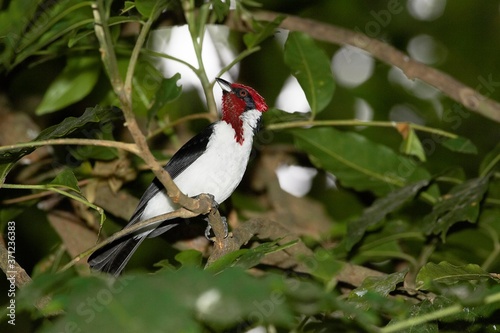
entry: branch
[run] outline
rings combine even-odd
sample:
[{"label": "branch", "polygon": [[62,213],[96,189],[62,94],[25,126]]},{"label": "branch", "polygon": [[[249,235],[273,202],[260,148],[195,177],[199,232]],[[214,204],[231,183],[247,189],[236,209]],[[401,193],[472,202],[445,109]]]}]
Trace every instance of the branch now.
[{"label": "branch", "polygon": [[[280,239],[279,244],[282,245],[295,240],[299,239],[299,237],[277,222],[264,218],[255,218],[247,221],[234,230],[227,238],[224,238],[224,231],[223,226],[217,211],[215,210],[209,213],[210,224],[216,236],[213,250],[207,262],[207,266],[211,265],[213,262],[227,254],[238,250],[242,246],[248,243],[254,237],[260,240],[269,240]],[[298,261],[297,259],[304,258],[308,258],[307,263],[318,259],[314,258],[314,253],[303,243],[300,240],[297,244],[283,251],[275,253],[272,262],[266,263],[283,269],[310,274],[311,272],[310,268],[306,265],[304,260]],[[385,276],[385,274],[365,267],[348,263],[342,263],[342,268],[336,275],[331,277],[341,282],[357,287],[369,276]],[[263,261],[272,255],[268,255]]]},{"label": "branch", "polygon": [[[485,96],[468,86],[458,81],[449,75],[441,71],[423,64],[410,58],[409,56],[384,42],[350,30],[336,26],[294,16],[289,15],[279,26],[285,29],[304,32],[318,40],[341,45],[351,45],[367,51],[379,60],[399,68],[411,79],[419,79],[438,89],[444,94],[457,102],[489,119],[500,122],[500,103]],[[283,14],[266,11],[259,11],[254,13],[254,18],[258,20],[272,21],[278,16]],[[234,29],[241,29],[241,25],[237,25],[237,16],[232,13],[229,23]]]},{"label": "branch", "polygon": [[61,138],[59,139],[53,139],[37,141],[32,141],[23,143],[19,143],[0,147],[0,153],[6,151],[22,148],[27,148],[43,146],[54,145],[85,145],[98,146],[121,149],[132,153],[137,155],[141,154],[136,144],[131,143],[127,143],[116,141],[94,139],[72,138]]},{"label": "branch", "polygon": [[[17,262],[12,255],[9,258],[9,252],[6,247],[4,242],[3,235],[0,234],[0,268],[5,274],[8,279],[12,279],[16,287],[20,289],[29,284],[32,280],[30,276],[26,272]],[[45,296],[38,300],[35,304],[36,308],[43,309],[47,305],[48,305],[51,300],[50,296]]]},{"label": "branch", "polygon": [[83,252],[74,258],[67,264],[63,267],[62,267],[60,271],[64,271],[71,267],[77,263],[82,259],[86,257],[97,250],[113,242],[118,239],[139,231],[143,229],[151,229],[155,228],[161,224],[166,220],[170,220],[176,218],[189,218],[193,217],[198,216],[198,214],[184,208],[180,208],[180,209],[164,214],[156,216],[132,225],[121,230],[115,233],[98,244],[91,248]]},{"label": "branch", "polygon": [[103,0],[98,0],[97,3],[92,5],[95,22],[95,33],[100,45],[101,56],[114,90],[120,101],[128,130],[132,136],[140,151],[140,156],[150,168],[166,189],[168,195],[174,203],[178,203],[182,206],[190,210],[199,214],[204,214],[210,211],[212,203],[208,196],[204,196],[197,199],[193,199],[188,197],[180,191],[168,173],[158,162],[154,157],[149,149],[146,139],[139,127],[132,109],[132,92],[131,79],[139,51],[144,42],[144,37],[147,33],[154,19],[153,16],[149,18],[147,23],[143,27],[140,34],[141,38],[137,42],[134,48],[133,55],[128,69],[126,82],[124,83],[120,76],[118,69],[116,55],[114,51],[110,33],[106,19],[107,17],[104,8]]}]

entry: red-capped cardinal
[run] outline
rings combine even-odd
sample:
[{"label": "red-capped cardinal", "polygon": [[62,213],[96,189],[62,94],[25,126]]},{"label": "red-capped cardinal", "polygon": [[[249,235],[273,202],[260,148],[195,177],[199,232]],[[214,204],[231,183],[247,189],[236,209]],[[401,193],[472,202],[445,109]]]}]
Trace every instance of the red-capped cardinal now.
[{"label": "red-capped cardinal", "polygon": [[[253,137],[259,129],[262,115],[268,108],[263,98],[253,89],[247,86],[236,83],[232,84],[220,78],[215,79],[223,90],[222,105],[222,119],[211,124],[181,147],[164,167],[181,191],[188,196],[193,197],[205,193],[213,195],[215,202],[219,204],[226,200],[233,192],[241,181],[246,169],[252,147]],[[156,228],[121,238],[94,252],[89,258],[88,263],[92,269],[112,274],[116,276],[121,272],[135,251],[145,238],[155,237],[165,232],[179,224],[178,219],[173,221],[165,221]],[[159,180],[155,178],[143,195],[127,226],[132,225],[150,218],[173,211],[179,207],[170,200]]]}]

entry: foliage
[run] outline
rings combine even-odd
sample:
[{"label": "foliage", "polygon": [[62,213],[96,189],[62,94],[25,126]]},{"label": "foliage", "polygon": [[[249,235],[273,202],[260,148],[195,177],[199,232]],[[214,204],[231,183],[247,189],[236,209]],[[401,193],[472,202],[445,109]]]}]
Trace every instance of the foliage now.
[{"label": "foliage", "polygon": [[[498,123],[466,109],[457,101],[431,90],[428,82],[396,81],[395,67],[377,62],[370,78],[358,87],[348,87],[331,73],[332,54],[354,61],[356,51],[315,40],[321,21],[381,39],[401,50],[423,35],[434,39],[433,55],[443,57],[431,65],[484,93],[478,98],[500,100],[495,70],[498,60],[492,50],[499,27],[498,2],[449,2],[442,17],[428,23],[411,16],[411,1],[406,6],[390,1],[294,1],[236,1],[233,9],[227,0],[55,1],[23,0],[0,3],[2,98],[0,132],[0,226],[5,240],[15,228],[15,259],[34,279],[29,283],[21,281],[15,295],[16,327],[10,324],[7,292],[2,293],[1,330],[12,332],[105,332],[243,332],[262,325],[264,331],[415,332],[494,332],[500,308],[499,272],[500,268],[500,152]],[[216,117],[213,76],[209,78],[204,54],[208,28],[226,37],[224,23],[233,28],[221,47],[239,49],[234,60],[224,63],[217,76],[224,76],[236,65],[242,66],[238,80],[255,87],[272,107],[289,74],[297,79],[311,111],[302,115],[273,108],[265,114],[265,127],[255,141],[256,148],[246,178],[232,198],[232,205],[222,206],[237,239],[251,233],[241,247],[213,260],[209,243],[197,231],[198,222],[187,223],[166,239],[146,240],[121,277],[115,279],[90,272],[83,259],[96,240],[111,235],[125,224],[151,177],[146,156],[134,133],[132,120],[138,122],[155,157],[164,162],[190,136]],[[197,61],[193,64],[152,48],[153,34],[186,22]],[[317,169],[307,196],[297,198],[282,190],[274,170],[287,163]],[[172,59],[194,72],[204,97],[180,85],[181,73],[165,77],[159,68],[160,59]],[[292,32],[276,31],[290,13],[311,19]],[[374,109],[373,117],[357,121],[360,99]],[[259,9],[287,12],[268,20],[253,20]],[[350,40],[337,37],[345,44],[368,45],[365,39]]]}]

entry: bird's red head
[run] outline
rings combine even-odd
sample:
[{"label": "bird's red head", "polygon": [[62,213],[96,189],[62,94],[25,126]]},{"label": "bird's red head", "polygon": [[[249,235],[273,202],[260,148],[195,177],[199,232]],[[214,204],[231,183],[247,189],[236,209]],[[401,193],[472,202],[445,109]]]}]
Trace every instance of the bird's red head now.
[{"label": "bird's red head", "polygon": [[256,110],[262,112],[267,112],[268,107],[264,99],[257,91],[250,87],[237,83],[230,83],[220,78],[216,79],[223,91],[222,110],[222,120],[232,125],[236,133],[235,137],[241,144],[243,139],[242,134],[242,130],[243,120],[241,116],[247,111]]}]

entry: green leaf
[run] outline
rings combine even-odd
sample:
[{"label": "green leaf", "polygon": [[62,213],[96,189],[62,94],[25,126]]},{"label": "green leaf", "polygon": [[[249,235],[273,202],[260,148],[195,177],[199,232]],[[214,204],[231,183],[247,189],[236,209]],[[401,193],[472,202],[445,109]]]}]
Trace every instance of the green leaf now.
[{"label": "green leaf", "polygon": [[213,11],[214,11],[216,15],[217,21],[221,21],[225,19],[225,18],[228,14],[230,9],[230,1],[222,0],[212,0]]},{"label": "green leaf", "polygon": [[332,128],[319,127],[292,131],[296,146],[308,154],[315,165],[332,173],[337,177],[343,186],[354,188],[358,191],[371,191],[378,195],[384,195],[396,189],[418,180],[430,179],[430,174],[423,168],[410,159],[397,154],[387,147],[373,142],[358,134],[350,132],[342,132]]},{"label": "green leaf", "polygon": [[322,280],[326,284],[331,283],[335,277],[341,270],[345,266],[345,262],[340,261],[330,252],[322,248],[318,248],[314,253],[314,256],[299,256],[297,259],[309,268],[311,274],[318,279]]},{"label": "green leaf", "polygon": [[247,269],[258,265],[263,257],[268,254],[284,250],[296,244],[299,240],[292,241],[282,245],[277,244],[281,240],[279,239],[272,242],[263,243],[256,247],[251,249],[240,249],[236,251],[230,252],[209,265],[206,269],[214,274],[230,267],[238,267]]},{"label": "green leaf", "polygon": [[163,11],[167,6],[169,4],[170,0],[136,0],[135,5],[140,14],[145,18],[148,18],[152,16],[156,16],[159,12]]},{"label": "green leaf", "polygon": [[81,193],[81,191],[78,185],[78,181],[75,176],[73,172],[69,169],[65,169],[57,175],[48,185],[50,186],[61,187],[67,188],[75,191],[76,192]]},{"label": "green leaf", "polygon": [[[66,137],[90,123],[98,123],[102,126],[111,121],[122,118],[121,110],[117,108],[102,108],[98,106],[92,108],[87,108],[82,116],[78,117],[66,117],[60,124],[54,125],[45,129],[31,142],[34,143],[38,141],[41,141]],[[19,148],[15,148],[6,150],[0,150],[0,164],[15,162],[24,156],[35,150],[37,146],[34,144],[31,146],[27,146]],[[6,166],[1,169],[4,173],[10,167]]]},{"label": "green leaf", "polygon": [[323,50],[314,44],[313,39],[304,33],[296,32],[290,32],[285,44],[284,57],[285,63],[292,70],[292,75],[296,77],[304,92],[311,108],[313,116],[323,110],[331,101],[335,87],[329,59]]},{"label": "green leaf", "polygon": [[401,144],[400,151],[405,154],[408,155],[416,156],[420,161],[425,162],[426,160],[425,152],[421,143],[414,129],[413,128],[409,128],[408,134]]},{"label": "green leaf", "polygon": [[124,6],[121,12],[121,14],[124,14],[128,12],[134,8],[136,7],[135,1],[125,1],[124,4]]},{"label": "green leaf", "polygon": [[220,258],[213,262],[208,265],[205,270],[206,270],[214,274],[215,274],[233,266],[238,259],[240,257],[245,253],[249,251],[249,249],[238,249],[240,250],[233,251],[226,254]]},{"label": "green leaf", "polygon": [[[73,32],[82,27],[87,27],[87,29],[92,29],[92,11],[88,2],[83,1],[63,0],[48,5],[39,0],[22,0],[13,2],[9,6],[8,13],[1,13],[6,15],[2,15],[2,27],[5,26],[8,32],[7,36],[8,46],[2,54],[2,61],[6,66],[8,70],[10,70],[28,58],[34,55],[39,55],[43,50],[43,55],[48,56],[60,56],[61,53],[67,52],[67,40],[71,38]],[[0,27],[0,35],[5,36],[2,32]]]},{"label": "green leaf", "polygon": [[359,242],[368,228],[375,225],[385,218],[387,214],[392,212],[402,206],[406,202],[415,196],[421,189],[429,184],[429,180],[422,180],[415,183],[413,183],[391,192],[385,196],[376,200],[369,208],[365,209],[361,217],[354,221],[349,223],[347,227],[347,235],[345,239],[345,243],[347,250],[351,250],[353,246]]},{"label": "green leaf", "polygon": [[416,279],[417,285],[419,289],[428,289],[435,283],[440,283],[449,285],[454,284],[460,281],[465,281],[485,279],[490,278],[490,274],[483,270],[479,265],[471,264],[460,266],[456,266],[446,262],[441,262],[438,264],[432,263],[428,263],[423,267],[421,269],[417,275]]},{"label": "green leaf", "polygon": [[386,276],[371,276],[367,277],[359,287],[350,292],[349,299],[362,299],[364,295],[368,292],[373,292],[379,294],[383,296],[388,296],[390,292],[394,291],[399,283],[403,282],[408,271],[409,270],[403,270],[405,271],[393,273]]},{"label": "green leaf", "polygon": [[442,145],[452,151],[457,152],[468,154],[476,154],[478,153],[477,148],[470,140],[462,137],[457,137],[455,138],[449,138],[443,141],[439,141]]},{"label": "green leaf", "polygon": [[150,120],[157,115],[157,114],[166,104],[171,102],[177,99],[181,94],[182,90],[182,86],[176,85],[181,76],[177,73],[169,79],[164,78],[161,82],[159,87],[156,93],[154,102],[152,106],[148,112],[148,119]]},{"label": "green leaf", "polygon": [[247,48],[247,49],[251,49],[256,46],[263,42],[267,38],[274,35],[277,29],[281,23],[286,17],[285,15],[278,15],[273,21],[269,22],[264,22],[254,21],[252,27],[253,25],[253,31],[247,33],[243,36],[243,40]]},{"label": "green leaf", "polygon": [[175,256],[175,260],[179,262],[183,267],[188,266],[201,267],[202,259],[202,253],[196,250],[192,249],[182,251]]},{"label": "green leaf", "polygon": [[479,169],[479,174],[484,177],[485,176],[497,166],[499,165],[500,159],[500,143],[498,143],[493,150],[488,153],[481,162]]},{"label": "green leaf", "polygon": [[94,56],[83,56],[81,57],[70,57],[66,66],[49,87],[44,96],[41,102],[36,109],[36,114],[41,115],[59,110],[76,102],[79,101],[90,93],[96,84],[101,69],[99,58]]},{"label": "green leaf", "polygon": [[270,253],[281,251],[295,245],[299,240],[295,240],[279,246],[278,242],[282,239],[279,239],[272,242],[263,243],[258,246],[247,251],[239,258],[235,265],[237,267],[248,269],[255,266],[259,264],[263,257]]},{"label": "green leaf", "polygon": [[442,241],[444,241],[448,230],[454,223],[465,221],[475,223],[479,214],[480,203],[484,195],[488,188],[489,177],[482,177],[480,178],[472,179],[453,187],[433,208],[432,212],[426,216],[423,221],[423,228],[427,234],[441,234]]}]

